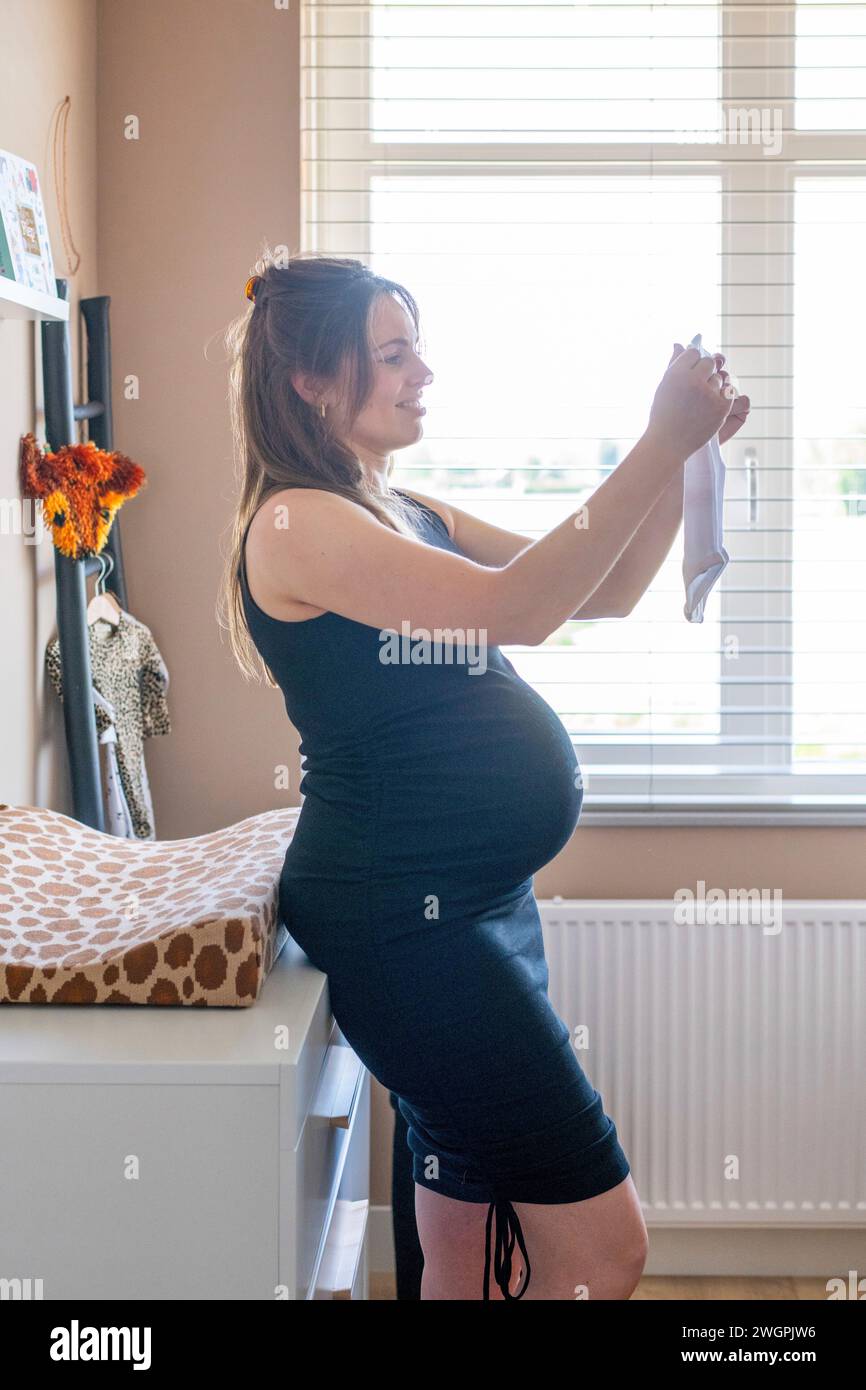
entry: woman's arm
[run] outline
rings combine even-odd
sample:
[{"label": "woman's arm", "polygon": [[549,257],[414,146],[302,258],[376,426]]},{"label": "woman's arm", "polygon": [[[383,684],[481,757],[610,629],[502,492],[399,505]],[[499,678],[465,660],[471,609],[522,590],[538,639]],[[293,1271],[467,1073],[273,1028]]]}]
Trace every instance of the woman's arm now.
[{"label": "woman's arm", "polygon": [[[529,544],[505,566],[489,567],[398,533],[383,524],[367,510],[336,494],[314,488],[290,489],[270,495],[253,518],[246,543],[247,576],[255,600],[267,613],[291,598],[331,611],[363,624],[400,633],[404,625],[460,635],[481,628],[491,645],[539,644],[597,589],[685,459],[662,435],[647,432],[577,514],[570,515],[544,537]],[[289,525],[277,524],[276,507],[288,509]]]},{"label": "woman's arm", "polygon": [[[721,393],[713,359],[701,359],[697,348],[688,348],[672,362],[655,393],[646,432],[583,506],[500,568],[482,566],[460,554],[430,546],[385,526],[369,510],[326,490],[299,487],[270,495],[254,516],[246,540],[247,575],[253,595],[267,613],[269,600],[278,604],[290,599],[331,611],[362,624],[398,633],[419,628],[443,632],[463,643],[467,631],[481,629],[492,645],[519,643],[538,645],[583,606],[612,570],[646,517],[682,470],[686,459],[721,427],[730,412],[731,400]],[[276,507],[286,503],[290,525],[277,524]]]},{"label": "woman's arm", "polygon": [[[659,498],[606,578],[579,610],[571,616],[581,620],[612,616],[627,616],[655,578],[678,535],[683,517],[684,465]],[[747,420],[750,412],[750,399],[747,394],[735,397],[731,410],[718,435],[720,445],[724,444],[737,433]],[[729,373],[720,371],[721,378],[724,384],[729,380]],[[725,360],[724,355],[716,354],[716,360],[722,365]]]},{"label": "woman's arm", "polygon": [[583,621],[599,618],[628,616],[655,578],[677,537],[683,517],[684,468],[682,466],[645,518],[618,560],[606,577],[585,603],[570,617]]},{"label": "woman's arm", "polygon": [[[586,621],[601,618],[627,616],[655,578],[677,537],[683,518],[684,466],[671,480],[600,585],[568,618]],[[531,539],[518,533],[495,526],[455,506],[424,495],[411,493],[442,515],[452,537],[466,556],[480,564],[502,568],[532,544]],[[741,429],[750,415],[749,395],[737,395],[719,434],[719,443],[724,444]],[[714,354],[723,386],[731,380],[724,368],[725,355]]]},{"label": "woman's arm", "polygon": [[[683,472],[682,468],[656,502],[607,576],[581,607],[569,616],[583,621],[602,618],[627,616],[655,577],[675,541],[682,519],[683,491]],[[532,543],[531,538],[486,522],[448,502],[412,491],[410,495],[436,510],[443,518],[453,539],[464,555],[477,563],[497,567],[505,566]]]},{"label": "woman's arm", "polygon": [[485,521],[473,514],[455,506],[450,500],[439,499],[417,491],[405,489],[400,489],[438,513],[445,523],[452,538],[466,557],[479,564],[501,568],[532,543],[532,538]]}]

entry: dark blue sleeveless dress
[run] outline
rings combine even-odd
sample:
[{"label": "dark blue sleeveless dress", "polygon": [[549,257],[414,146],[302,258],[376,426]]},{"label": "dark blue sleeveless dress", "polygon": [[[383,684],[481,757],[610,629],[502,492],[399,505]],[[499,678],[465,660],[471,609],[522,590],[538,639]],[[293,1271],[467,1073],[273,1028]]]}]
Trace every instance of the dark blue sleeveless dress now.
[{"label": "dark blue sleeveless dress", "polygon": [[[506,1298],[515,1239],[523,1252],[528,1287],[529,1263],[513,1202],[568,1203],[594,1196],[619,1184],[631,1170],[613,1123],[574,1054],[568,1028],[551,1006],[541,924],[533,889],[533,874],[567,843],[578,822],[582,798],[577,759],[568,733],[553,709],[521,677],[496,645],[480,660],[473,633],[462,646],[409,634],[395,660],[385,632],[331,612],[293,623],[263,613],[250,595],[243,566],[240,574],[245,614],[254,643],[282,689],[289,718],[301,735],[303,805],[281,876],[280,907],[288,929],[312,963],[328,975],[332,1011],[350,1045],[381,1084],[396,1094],[407,1125],[415,1182],[451,1198],[488,1204],[484,1298],[488,1298],[491,1220],[496,1217],[495,1276]],[[425,543],[462,554],[438,514],[410,499]]]}]

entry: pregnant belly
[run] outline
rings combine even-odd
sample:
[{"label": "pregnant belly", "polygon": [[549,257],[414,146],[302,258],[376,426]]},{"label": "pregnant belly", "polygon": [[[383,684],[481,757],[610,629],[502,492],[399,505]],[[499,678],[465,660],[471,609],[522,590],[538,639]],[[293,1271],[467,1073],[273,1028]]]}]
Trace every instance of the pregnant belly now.
[{"label": "pregnant belly", "polygon": [[533,692],[518,691],[516,700],[509,691],[506,698],[492,703],[482,716],[451,724],[447,756],[419,762],[405,779],[389,774],[384,781],[379,820],[381,859],[398,873],[420,871],[439,860],[453,873],[497,883],[507,878],[516,883],[548,863],[569,840],[578,822],[582,798],[579,768],[570,737],[553,710]]},{"label": "pregnant belly", "polygon": [[420,912],[429,897],[440,920],[476,910],[478,905],[513,893],[567,844],[578,822],[582,801],[579,766],[568,732],[551,707],[517,675],[491,671],[478,686],[472,679],[439,687],[439,699],[382,711],[353,767],[310,757],[302,787],[306,799],[284,871],[285,892],[302,895],[305,909],[325,895],[330,913],[384,916]]}]

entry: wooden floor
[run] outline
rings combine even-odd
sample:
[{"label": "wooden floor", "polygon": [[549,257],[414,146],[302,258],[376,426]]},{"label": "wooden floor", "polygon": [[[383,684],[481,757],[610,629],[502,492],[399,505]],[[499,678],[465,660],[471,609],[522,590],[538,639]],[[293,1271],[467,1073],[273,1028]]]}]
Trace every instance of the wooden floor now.
[{"label": "wooden floor", "polygon": [[[698,1277],[645,1276],[631,1298],[637,1300],[693,1300],[697,1301],[734,1300],[767,1301],[827,1300],[826,1282],[820,1278],[792,1277],[759,1278],[755,1277]],[[396,1301],[395,1280],[392,1274],[370,1274],[370,1300]]]}]

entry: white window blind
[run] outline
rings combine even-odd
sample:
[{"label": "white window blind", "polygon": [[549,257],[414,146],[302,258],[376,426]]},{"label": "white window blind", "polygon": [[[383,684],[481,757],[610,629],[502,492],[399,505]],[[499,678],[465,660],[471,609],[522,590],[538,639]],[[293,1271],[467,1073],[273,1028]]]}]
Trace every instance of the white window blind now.
[{"label": "white window blind", "polygon": [[746,427],[726,445],[725,540],[731,559],[699,626],[683,618],[682,538],[629,618],[566,623],[540,647],[507,649],[516,668],[553,705],[572,734],[585,779],[584,816],[794,818],[863,822],[866,809],[866,178],[866,4],[578,3],[319,3],[302,7],[302,216],[304,249],[356,257],[407,286],[420,303],[426,360],[434,372],[422,441],[399,455],[393,477],[535,539],[581,505],[640,436],[674,340],[686,343],[699,331],[707,348],[722,351],[753,409]]}]

